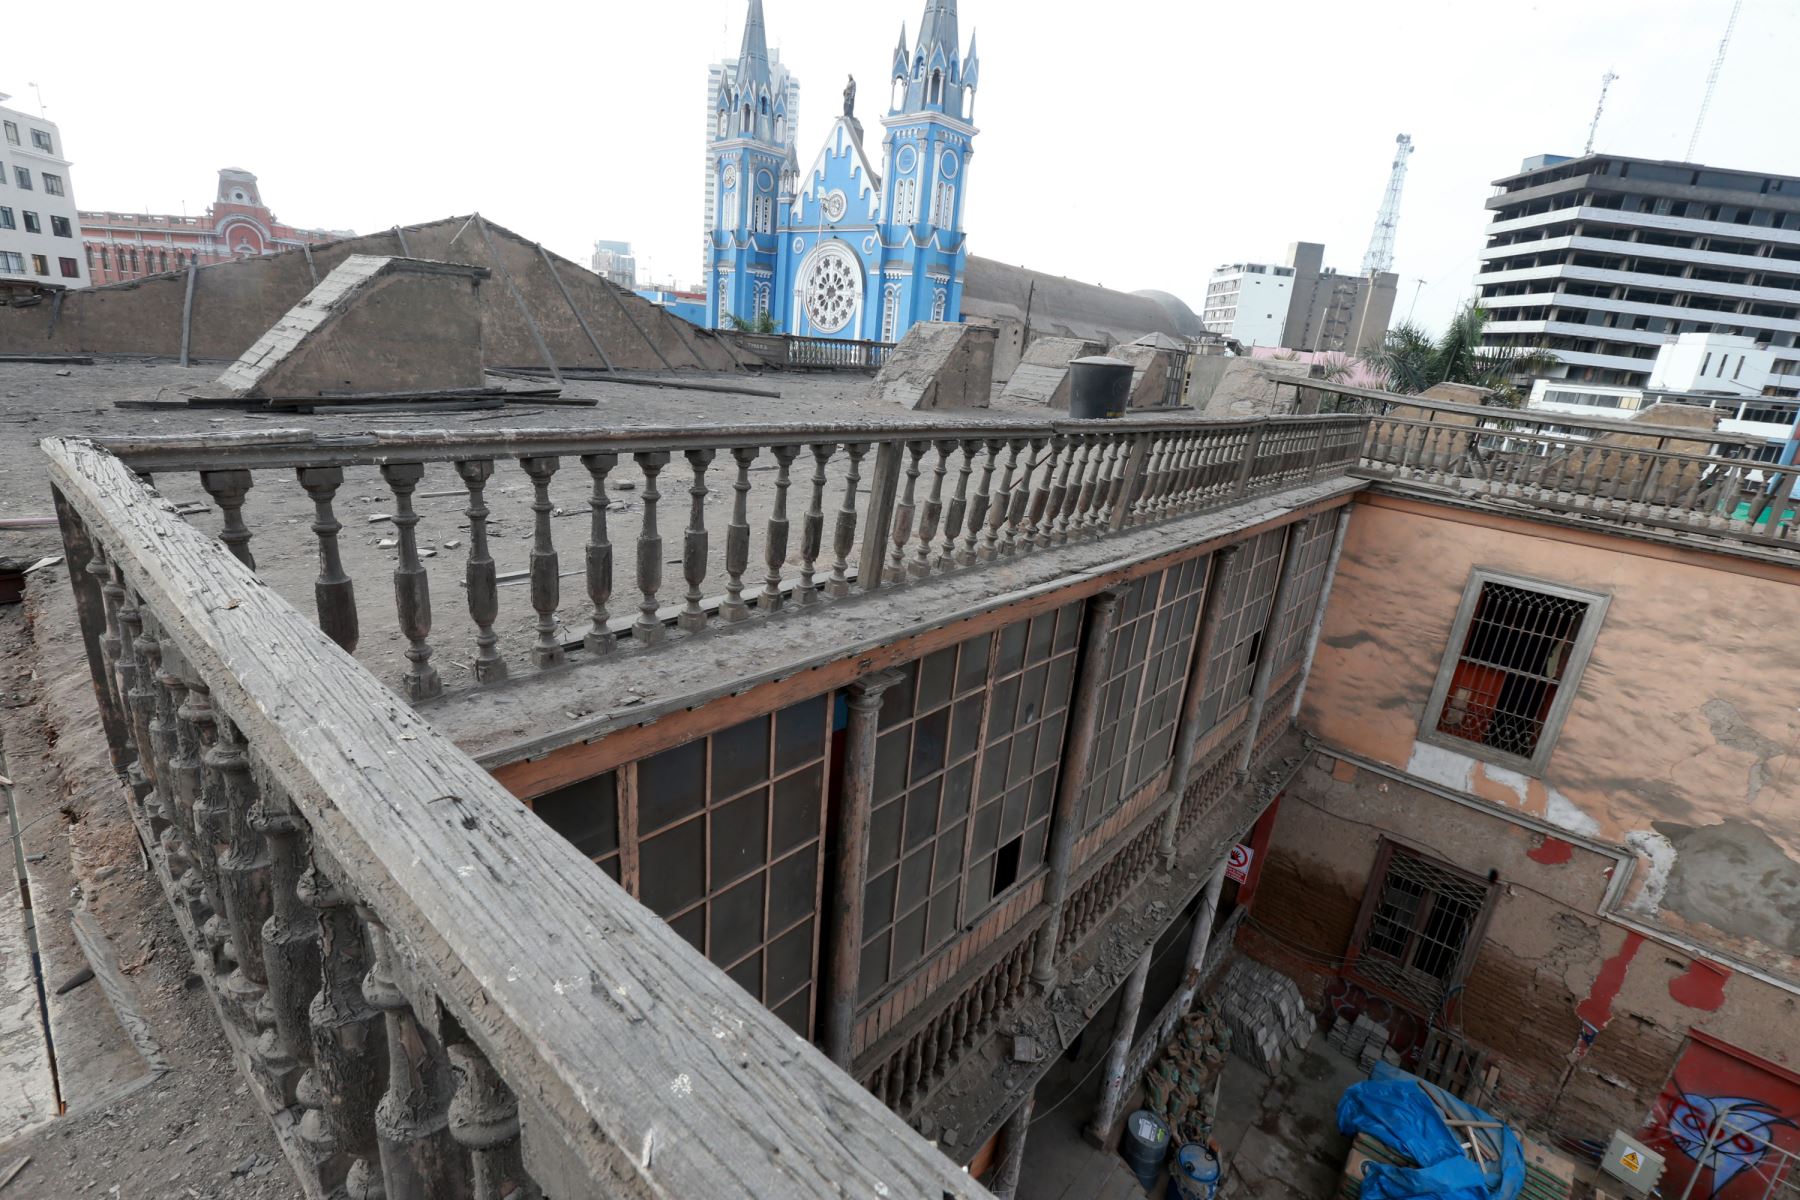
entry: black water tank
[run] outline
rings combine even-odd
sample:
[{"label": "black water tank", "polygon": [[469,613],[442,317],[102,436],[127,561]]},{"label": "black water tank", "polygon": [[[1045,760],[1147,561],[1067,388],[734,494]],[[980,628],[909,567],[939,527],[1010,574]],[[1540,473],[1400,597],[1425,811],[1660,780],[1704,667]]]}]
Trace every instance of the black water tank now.
[{"label": "black water tank", "polygon": [[1125,414],[1133,372],[1132,364],[1112,357],[1092,356],[1073,360],[1069,365],[1070,379],[1070,416],[1074,419],[1120,418]]}]

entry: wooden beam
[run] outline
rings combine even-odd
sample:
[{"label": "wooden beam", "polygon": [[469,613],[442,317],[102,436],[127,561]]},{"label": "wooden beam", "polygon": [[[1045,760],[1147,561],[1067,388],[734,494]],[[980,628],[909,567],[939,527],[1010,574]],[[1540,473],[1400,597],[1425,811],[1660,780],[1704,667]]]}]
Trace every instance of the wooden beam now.
[{"label": "wooden beam", "polygon": [[517,286],[510,271],[505,264],[482,216],[478,212],[473,218],[483,238],[494,268],[513,296],[534,342],[546,366],[559,385],[563,382],[561,373],[524,296]]},{"label": "wooden beam", "polygon": [[592,331],[541,243],[534,243],[540,257],[582,331],[601,362],[608,371],[613,369],[612,363]]},{"label": "wooden beam", "polygon": [[191,259],[187,268],[183,306],[179,358],[180,365],[184,368],[190,366],[190,349],[193,306],[196,288],[197,266]]}]

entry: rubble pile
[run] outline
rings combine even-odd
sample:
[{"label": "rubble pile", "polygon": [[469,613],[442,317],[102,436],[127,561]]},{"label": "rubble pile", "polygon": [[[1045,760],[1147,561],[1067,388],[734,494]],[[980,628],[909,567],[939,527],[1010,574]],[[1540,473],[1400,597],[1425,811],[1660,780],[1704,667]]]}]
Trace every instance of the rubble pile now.
[{"label": "rubble pile", "polygon": [[1174,1146],[1207,1142],[1216,1119],[1217,1081],[1234,1036],[1211,1003],[1203,1001],[1199,1008],[1183,1017],[1162,1058],[1145,1073],[1146,1107],[1168,1125]]},{"label": "rubble pile", "polygon": [[1222,1016],[1233,1036],[1232,1045],[1238,1053],[1273,1078],[1279,1075],[1285,1054],[1303,1050],[1316,1028],[1297,983],[1275,970],[1241,957],[1232,964],[1214,994]]}]

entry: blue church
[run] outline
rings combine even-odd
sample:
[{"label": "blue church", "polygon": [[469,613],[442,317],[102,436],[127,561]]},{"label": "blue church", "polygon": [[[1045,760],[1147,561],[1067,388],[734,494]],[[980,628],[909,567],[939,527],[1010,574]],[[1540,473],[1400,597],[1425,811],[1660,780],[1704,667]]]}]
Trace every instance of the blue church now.
[{"label": "blue church", "polygon": [[879,173],[867,155],[862,124],[855,115],[856,84],[846,86],[843,107],[813,164],[803,172],[789,144],[785,96],[772,82],[762,0],[750,0],[737,72],[721,80],[710,145],[718,201],[707,270],[708,319],[715,328],[769,314],[780,332],[796,335],[895,342],[918,320],[959,321],[967,260],[962,214],[976,127],[971,123],[979,70],[974,41],[961,53],[956,0],[928,0],[916,43],[909,46],[904,25],[893,57],[891,107],[884,118]]}]

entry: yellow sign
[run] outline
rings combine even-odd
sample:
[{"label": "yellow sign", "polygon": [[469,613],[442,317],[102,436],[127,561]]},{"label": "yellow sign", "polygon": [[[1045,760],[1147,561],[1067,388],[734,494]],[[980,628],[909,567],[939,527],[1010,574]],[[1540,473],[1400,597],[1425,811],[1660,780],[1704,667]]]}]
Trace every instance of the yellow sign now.
[{"label": "yellow sign", "polygon": [[1642,1164],[1641,1155],[1636,1151],[1627,1151],[1622,1156],[1620,1162],[1629,1171],[1636,1173],[1640,1171]]}]

